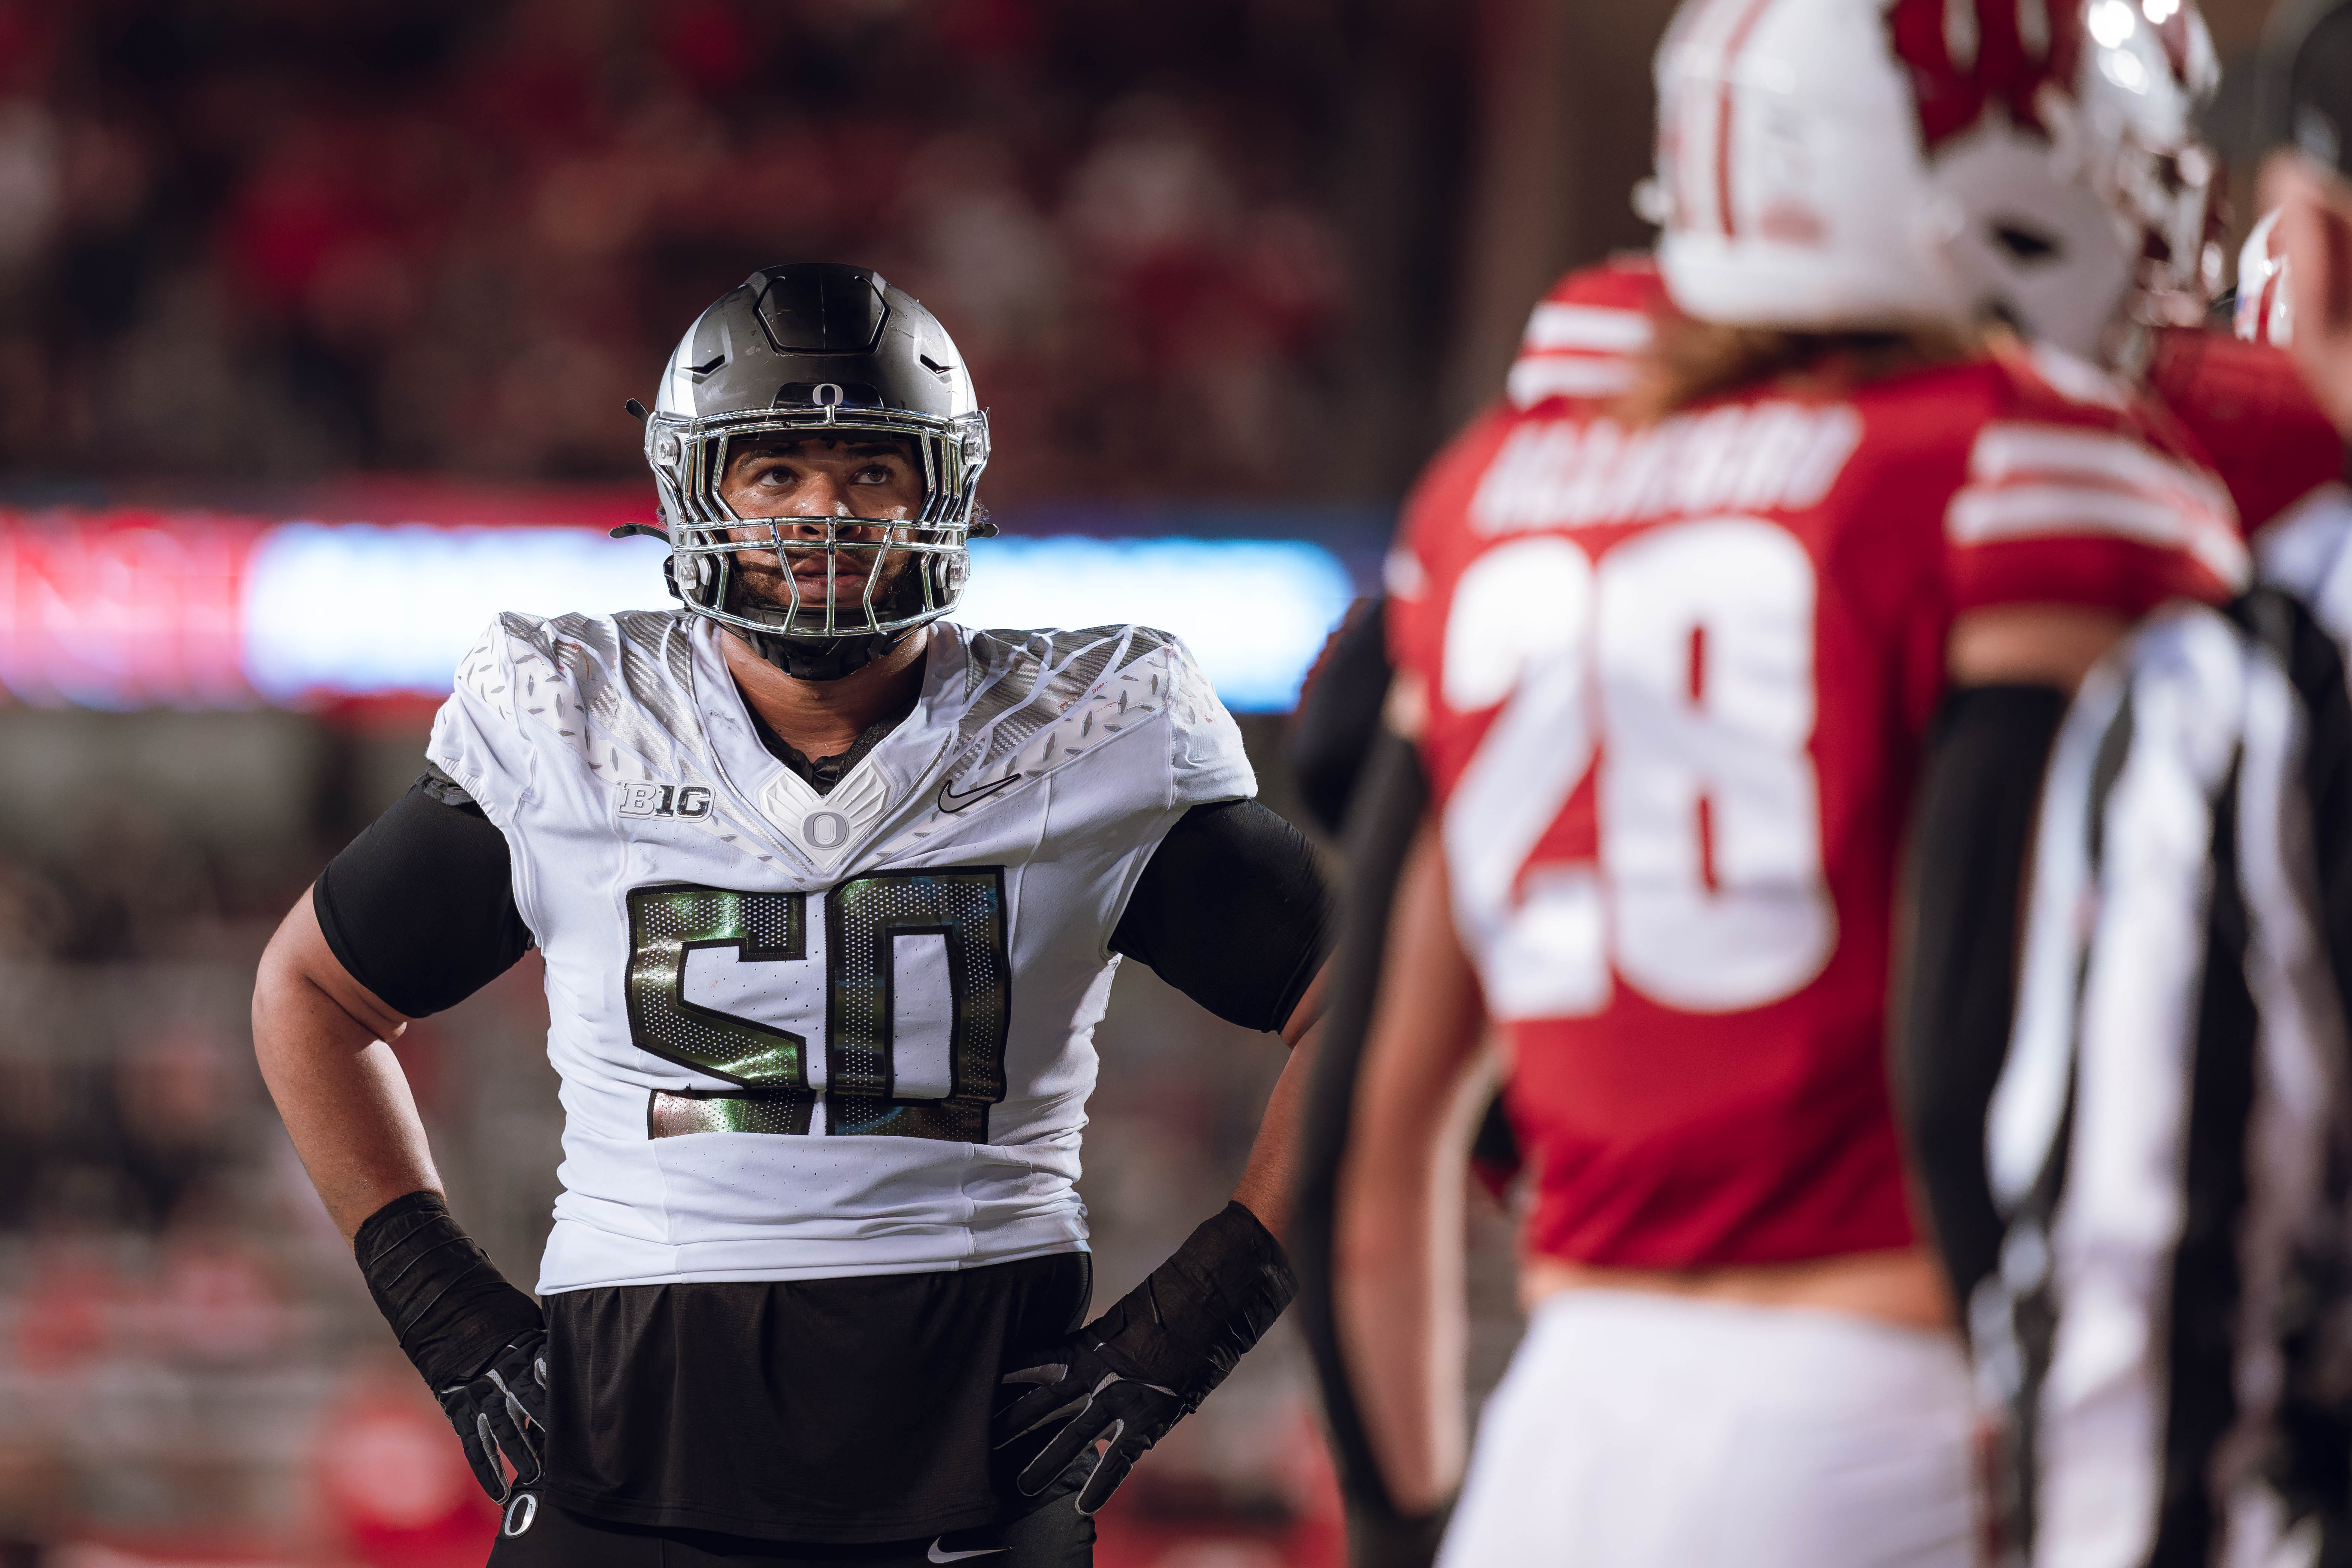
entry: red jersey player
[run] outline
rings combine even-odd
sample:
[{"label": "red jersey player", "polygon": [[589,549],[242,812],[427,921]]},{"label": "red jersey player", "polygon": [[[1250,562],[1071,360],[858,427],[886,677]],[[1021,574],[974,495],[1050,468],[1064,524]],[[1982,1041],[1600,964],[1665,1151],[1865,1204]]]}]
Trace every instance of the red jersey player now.
[{"label": "red jersey player", "polygon": [[[1909,1212],[1884,1059],[1896,865],[1927,731],[1958,689],[2039,687],[2049,708],[2130,619],[2168,596],[2223,597],[2245,574],[2228,496],[2100,377],[2045,353],[1967,352],[1968,324],[2021,289],[2066,291],[2101,318],[2126,308],[2133,275],[2084,159],[2051,156],[2051,133],[2097,123],[2097,81],[2170,67],[2163,40],[2088,32],[2079,11],[1990,0],[1693,0],[1660,49],[1660,271],[1677,310],[1642,309],[1646,280],[1627,266],[1573,279],[1549,303],[1556,339],[1599,353],[1643,341],[1622,396],[1570,384],[1488,414],[1436,459],[1413,499],[1391,584],[1396,724],[1416,734],[1433,806],[1400,876],[1337,1201],[1337,1332],[1390,1500],[1408,1514],[1442,1503],[1460,1461],[1444,1194],[1489,1020],[1509,1054],[1507,1103],[1536,1174],[1523,1284],[1534,1320],[1486,1417],[1443,1562],[1706,1565],[1968,1563],[1968,1380],[1942,1289]],[[2064,265],[2022,276],[2008,261],[2037,247]]]}]

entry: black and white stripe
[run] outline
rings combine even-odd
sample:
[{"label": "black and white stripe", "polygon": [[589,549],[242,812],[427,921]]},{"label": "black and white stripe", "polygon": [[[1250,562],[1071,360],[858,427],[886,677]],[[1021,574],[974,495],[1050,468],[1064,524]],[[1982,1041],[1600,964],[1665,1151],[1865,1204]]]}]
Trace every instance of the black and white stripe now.
[{"label": "black and white stripe", "polygon": [[2001,1508],[2006,1561],[2080,1567],[2305,1562],[2295,1545],[2343,1534],[2347,1468],[2340,1316],[2352,1306],[2347,1234],[2343,962],[2352,952],[2335,841],[2352,825],[2342,762],[2352,739],[2340,658],[2293,599],[2262,589],[2226,614],[2184,607],[2158,616],[2087,681],[2060,734],[2044,793],[2013,1039],[1987,1125],[1988,1174],[2007,1226],[1999,1269],[1969,1304],[1982,1395],[2008,1416]]}]

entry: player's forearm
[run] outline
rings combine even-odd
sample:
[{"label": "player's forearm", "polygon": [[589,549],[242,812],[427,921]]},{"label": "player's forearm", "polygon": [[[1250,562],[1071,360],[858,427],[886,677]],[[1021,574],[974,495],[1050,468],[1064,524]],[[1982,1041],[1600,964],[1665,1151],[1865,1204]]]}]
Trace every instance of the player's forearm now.
[{"label": "player's forearm", "polygon": [[1334,1270],[1337,1326],[1367,1432],[1394,1506],[1409,1516],[1438,1508],[1458,1482],[1467,1444],[1462,1383],[1465,1342],[1463,1220],[1468,1150],[1492,1078],[1480,1047],[1482,1013],[1475,980],[1452,929],[1434,833],[1425,830],[1406,861],[1394,907],[1378,1002],[1366,1046],[1337,1204]]},{"label": "player's forearm", "polygon": [[1276,1239],[1286,1239],[1293,1194],[1298,1181],[1298,1163],[1307,1088],[1313,1069],[1314,1033],[1311,1029],[1292,1047],[1288,1059],[1275,1086],[1243,1175],[1232,1194],[1232,1200],[1243,1204]]},{"label": "player's forearm", "polygon": [[1277,1239],[1286,1238],[1294,1192],[1297,1185],[1307,1094],[1313,1070],[1314,1043],[1328,995],[1332,967],[1326,962],[1309,984],[1279,1032],[1291,1055],[1272,1092],[1243,1175],[1232,1194]]},{"label": "player's forearm", "polygon": [[362,995],[340,998],[331,993],[341,973],[320,983],[318,955],[326,952],[306,898],[273,940],[257,973],[252,1011],[257,1059],[289,1135],[334,1223],[348,1238],[383,1205],[410,1192],[441,1190],[408,1083],[383,1036],[397,1034],[403,1022]]},{"label": "player's forearm", "polygon": [[1403,1517],[1423,1516],[1440,1507],[1458,1484],[1465,1455],[1466,1421],[1462,1389],[1467,1329],[1463,1303],[1463,1161],[1445,1171],[1433,1154],[1391,1163],[1388,1173],[1420,1178],[1415,1182],[1342,1178],[1341,1221],[1336,1250],[1334,1310],[1367,1437],[1395,1509]]}]

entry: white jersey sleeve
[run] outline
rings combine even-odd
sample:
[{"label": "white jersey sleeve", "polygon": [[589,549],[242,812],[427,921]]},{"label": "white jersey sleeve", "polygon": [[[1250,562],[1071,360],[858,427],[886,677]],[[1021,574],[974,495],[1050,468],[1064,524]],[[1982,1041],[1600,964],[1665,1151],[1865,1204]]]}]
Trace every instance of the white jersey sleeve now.
[{"label": "white jersey sleeve", "polygon": [[1246,757],[1239,728],[1181,639],[1168,637],[1165,652],[1171,691],[1170,727],[1171,804],[1187,806],[1227,799],[1252,798],[1257,794],[1254,772]]},{"label": "white jersey sleeve", "polygon": [[532,753],[514,719],[519,704],[539,700],[535,692],[526,689],[527,677],[518,675],[506,627],[494,620],[457,666],[452,693],[436,715],[427,750],[428,759],[459,783],[494,822],[503,828],[512,820],[516,805],[529,789]]}]

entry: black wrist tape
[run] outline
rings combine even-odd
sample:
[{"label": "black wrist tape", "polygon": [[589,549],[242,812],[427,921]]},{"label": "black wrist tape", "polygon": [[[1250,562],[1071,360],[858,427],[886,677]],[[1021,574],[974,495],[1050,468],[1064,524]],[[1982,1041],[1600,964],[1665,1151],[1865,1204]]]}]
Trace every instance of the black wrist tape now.
[{"label": "black wrist tape", "polygon": [[419,1191],[394,1200],[365,1220],[354,1238],[355,1256],[373,1298],[412,1362],[436,1391],[467,1381],[520,1336],[544,1325],[541,1310],[530,1297],[506,1281],[482,1249],[459,1228],[438,1194]]},{"label": "black wrist tape", "polygon": [[1297,1286],[1282,1246],[1245,1206],[1234,1201],[1196,1228],[1174,1254],[1100,1320],[1099,1332],[1149,1380],[1177,1390],[1191,1408],[1217,1386],[1288,1306]]}]

